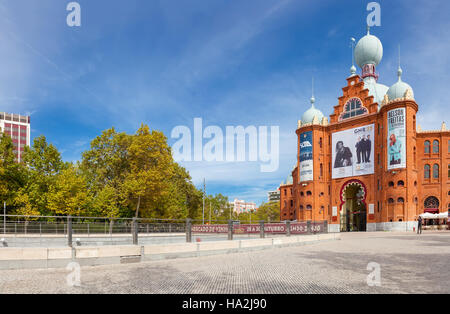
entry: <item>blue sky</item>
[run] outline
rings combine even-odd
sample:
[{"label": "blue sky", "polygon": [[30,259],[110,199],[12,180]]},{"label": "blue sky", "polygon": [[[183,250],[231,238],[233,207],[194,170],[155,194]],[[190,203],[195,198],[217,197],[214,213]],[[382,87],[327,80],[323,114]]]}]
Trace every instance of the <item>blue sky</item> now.
[{"label": "blue sky", "polygon": [[[365,33],[367,1],[357,0],[336,1],[264,0],[110,0],[79,0],[82,10],[82,27],[70,29],[66,24],[66,6],[69,0],[0,0],[0,111],[32,115],[32,137],[43,134],[59,148],[65,160],[79,160],[81,152],[89,148],[89,142],[103,130],[115,126],[118,130],[133,133],[143,121],[152,128],[162,130],[169,137],[174,126],[185,125],[193,129],[193,118],[200,117],[205,125],[280,126],[280,168],[275,173],[260,173],[258,163],[183,163],[198,186],[206,177],[208,193],[219,193],[259,203],[267,198],[267,191],[275,189],[290,173],[296,161],[296,122],[308,108],[311,94],[311,77],[315,78],[317,107],[329,115],[342,92],[351,64],[350,37],[361,38]],[[384,46],[384,58],[378,69],[380,82],[389,86],[396,82],[397,48],[401,44],[403,79],[413,87],[420,110],[418,121],[424,129],[437,129],[444,120],[449,124],[450,74],[449,60],[450,40],[449,1],[399,0],[379,1],[382,9],[382,26],[373,29],[372,33],[380,38]]]}]

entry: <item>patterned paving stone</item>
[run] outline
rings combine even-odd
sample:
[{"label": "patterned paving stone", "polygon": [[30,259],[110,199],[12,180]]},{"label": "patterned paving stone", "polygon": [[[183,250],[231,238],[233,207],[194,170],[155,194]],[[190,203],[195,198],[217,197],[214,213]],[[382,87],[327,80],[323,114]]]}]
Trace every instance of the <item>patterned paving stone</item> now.
[{"label": "patterned paving stone", "polygon": [[[65,281],[69,271],[64,269],[48,270],[30,270],[0,271],[0,293],[130,293],[197,294],[201,293],[248,294],[363,293],[450,293],[448,262],[450,258],[450,233],[443,232],[420,235],[396,233],[367,233],[345,234],[341,241],[325,242],[311,245],[234,254],[151,262],[136,264],[89,267],[82,267],[81,272],[81,287],[69,287]],[[367,266],[371,261],[381,265],[381,287],[368,287],[367,282],[368,271]]]}]

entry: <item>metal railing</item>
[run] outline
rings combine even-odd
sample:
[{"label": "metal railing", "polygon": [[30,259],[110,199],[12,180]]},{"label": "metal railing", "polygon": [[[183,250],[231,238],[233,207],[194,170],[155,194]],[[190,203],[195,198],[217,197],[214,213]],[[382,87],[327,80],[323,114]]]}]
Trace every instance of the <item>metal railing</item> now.
[{"label": "metal railing", "polygon": [[66,216],[29,216],[7,215],[0,217],[0,248],[11,245],[19,246],[48,245],[68,246],[79,245],[108,245],[122,244],[157,243],[192,242],[194,236],[199,240],[203,239],[213,241],[240,238],[245,235],[262,238],[274,236],[285,236],[327,233],[328,229],[327,221],[313,222],[293,222],[269,223],[262,221],[250,223],[235,221],[213,221],[204,225],[201,220],[188,219],[184,220],[169,219],[133,218],[76,217]]}]

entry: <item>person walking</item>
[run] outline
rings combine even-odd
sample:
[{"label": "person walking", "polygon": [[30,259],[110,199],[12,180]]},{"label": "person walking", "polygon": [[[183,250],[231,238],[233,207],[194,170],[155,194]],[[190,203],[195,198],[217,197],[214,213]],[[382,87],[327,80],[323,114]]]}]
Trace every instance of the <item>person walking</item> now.
[{"label": "person walking", "polygon": [[421,216],[419,216],[418,221],[418,227],[417,232],[418,234],[422,234],[422,225],[423,221]]}]

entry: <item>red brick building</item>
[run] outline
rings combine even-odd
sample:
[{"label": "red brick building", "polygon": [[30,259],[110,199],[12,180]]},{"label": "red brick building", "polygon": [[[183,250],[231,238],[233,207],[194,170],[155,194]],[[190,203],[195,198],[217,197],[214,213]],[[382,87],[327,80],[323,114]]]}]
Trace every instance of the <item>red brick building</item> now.
[{"label": "red brick building", "polygon": [[425,212],[446,212],[450,207],[450,132],[443,123],[439,130],[423,131],[416,123],[419,106],[414,97],[413,88],[403,81],[403,71],[398,67],[398,82],[389,87],[379,83],[376,68],[382,59],[383,47],[379,39],[368,32],[357,44],[355,50],[355,60],[362,70],[362,75],[357,75],[354,65],[336,107],[328,120],[315,106],[315,98],[311,99],[312,106],[298,123],[297,162],[288,180],[281,185],[281,220],[328,220],[330,232],[390,230],[413,230],[419,215]]}]

